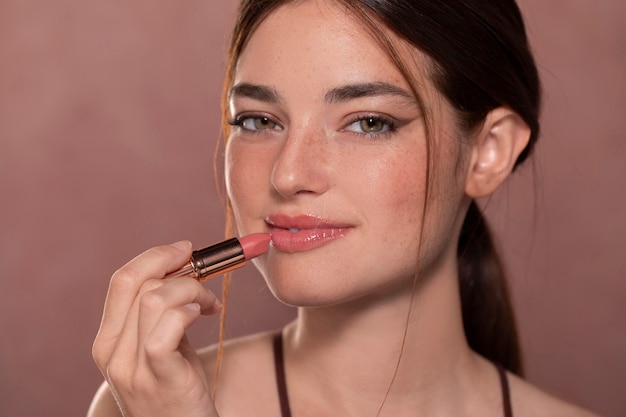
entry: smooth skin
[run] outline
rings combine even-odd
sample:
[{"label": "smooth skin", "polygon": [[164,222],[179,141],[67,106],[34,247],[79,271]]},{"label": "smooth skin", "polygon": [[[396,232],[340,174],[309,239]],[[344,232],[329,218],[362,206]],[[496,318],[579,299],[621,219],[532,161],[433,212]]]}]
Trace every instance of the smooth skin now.
[{"label": "smooth skin", "polygon": [[[419,81],[424,108],[419,106],[405,78],[369,34],[331,1],[301,1],[277,9],[258,27],[238,62],[229,104],[232,125],[226,149],[226,184],[239,234],[272,230],[266,219],[274,215],[319,217],[349,229],[342,237],[313,250],[287,254],[274,248],[253,261],[278,299],[300,308],[298,318],[283,330],[289,397],[294,417],[319,416],[503,416],[499,379],[493,365],[469,349],[463,332],[458,291],[455,251],[464,214],[471,199],[491,194],[508,176],[529,138],[529,129],[517,114],[504,107],[493,110],[472,138],[462,138],[455,128],[455,116],[450,106],[439,96],[424,71],[424,56],[398,39],[392,38]],[[163,275],[183,265],[192,251],[186,243],[150,249],[119,270],[112,278],[100,332],[94,345],[94,357],[107,380],[93,400],[90,417],[121,415],[117,403],[125,416],[176,416],[267,417],[280,415],[274,375],[270,332],[227,342],[220,377],[215,386],[216,347],[195,353],[184,338],[184,330],[201,315],[220,310],[215,296],[191,279],[162,280]],[[510,374],[514,416],[591,416],[585,412],[549,396]],[[431,121],[435,161],[427,200],[427,135],[425,116]],[[416,265],[420,276],[414,290]],[[215,408],[210,392],[216,389]]]}]

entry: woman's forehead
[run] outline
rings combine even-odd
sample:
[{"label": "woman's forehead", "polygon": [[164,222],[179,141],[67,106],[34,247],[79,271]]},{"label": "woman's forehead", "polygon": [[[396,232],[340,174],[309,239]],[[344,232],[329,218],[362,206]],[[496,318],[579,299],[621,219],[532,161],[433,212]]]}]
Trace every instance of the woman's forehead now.
[{"label": "woman's forehead", "polygon": [[[401,86],[410,91],[412,83],[422,84],[420,90],[427,88],[426,68],[424,55],[416,48],[399,38],[389,30],[383,27],[370,28],[357,15],[334,1],[325,0],[287,3],[270,13],[251,35],[236,65],[234,83],[242,82],[263,83],[270,78],[282,81],[325,78],[329,84],[334,86],[346,83],[358,83],[373,80]],[[402,62],[404,71],[399,67],[398,62]],[[411,84],[407,79],[408,75],[411,79]],[[393,53],[388,46],[393,46]]]}]

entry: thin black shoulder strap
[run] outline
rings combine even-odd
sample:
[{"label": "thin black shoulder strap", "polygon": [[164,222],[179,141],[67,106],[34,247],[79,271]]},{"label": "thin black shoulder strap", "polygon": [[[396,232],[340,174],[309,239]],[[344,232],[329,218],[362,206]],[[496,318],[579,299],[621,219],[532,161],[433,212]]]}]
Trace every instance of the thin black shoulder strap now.
[{"label": "thin black shoulder strap", "polygon": [[506,371],[500,364],[496,364],[496,368],[497,368],[500,379],[502,395],[502,399],[504,415],[506,417],[513,417],[512,407],[511,403],[510,394],[510,390],[507,376]]},{"label": "thin black shoulder strap", "polygon": [[[291,417],[291,413],[288,396],[284,364],[282,332],[277,332],[273,338],[273,345],[275,372],[279,399],[282,417]],[[510,395],[510,390],[507,375],[505,370],[501,365],[496,364],[501,384],[502,398],[504,417],[513,417]]]},{"label": "thin black shoulder strap", "polygon": [[282,417],[291,417],[291,413],[288,396],[284,364],[282,332],[278,332],[274,335],[273,342],[274,359],[277,388],[279,398]]}]

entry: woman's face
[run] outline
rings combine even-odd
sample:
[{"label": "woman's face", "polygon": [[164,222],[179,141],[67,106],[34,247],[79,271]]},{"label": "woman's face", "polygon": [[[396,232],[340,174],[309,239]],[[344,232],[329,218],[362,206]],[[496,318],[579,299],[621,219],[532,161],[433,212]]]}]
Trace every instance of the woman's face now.
[{"label": "woman's face", "polygon": [[[435,163],[437,174],[426,214],[423,218],[427,169],[427,143],[424,118],[408,83],[376,41],[356,22],[330,1],[307,1],[281,7],[271,14],[252,35],[237,64],[229,101],[231,128],[226,150],[226,184],[239,234],[268,231],[272,236],[272,245],[268,253],[254,261],[275,295],[288,304],[304,306],[336,304],[369,295],[379,295],[410,287],[419,259],[421,272],[435,270],[453,258],[456,245],[455,232],[463,196],[463,169],[456,170],[461,147],[454,143],[450,109],[437,98],[434,87],[422,77],[422,94],[435,126],[433,132],[438,151]],[[423,74],[419,52],[397,41],[403,54],[412,54],[412,72]],[[420,235],[425,243],[419,249]]]}]

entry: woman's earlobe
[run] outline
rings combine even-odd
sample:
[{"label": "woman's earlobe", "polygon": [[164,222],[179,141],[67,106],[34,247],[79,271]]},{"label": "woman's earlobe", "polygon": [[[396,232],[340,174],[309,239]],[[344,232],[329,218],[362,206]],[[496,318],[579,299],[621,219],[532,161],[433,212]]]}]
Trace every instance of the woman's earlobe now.
[{"label": "woman's earlobe", "polygon": [[465,191],[467,195],[473,198],[483,197],[493,193],[498,186],[503,183],[512,171],[519,155],[528,144],[531,132],[529,127],[517,113],[506,107],[498,107],[490,112],[487,116],[484,124],[474,142],[466,182]]}]

